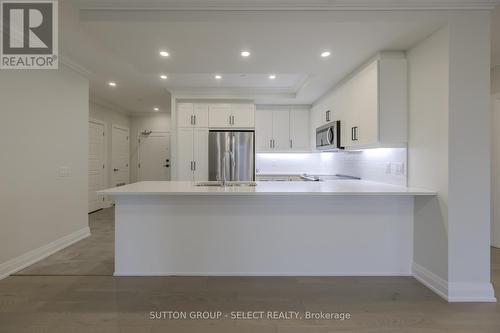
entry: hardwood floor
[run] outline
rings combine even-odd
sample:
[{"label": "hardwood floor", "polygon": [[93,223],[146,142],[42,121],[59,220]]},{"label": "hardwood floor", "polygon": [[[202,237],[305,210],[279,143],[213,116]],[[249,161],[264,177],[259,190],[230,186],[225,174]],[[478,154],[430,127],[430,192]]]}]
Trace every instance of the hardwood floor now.
[{"label": "hardwood floor", "polygon": [[[121,277],[106,276],[112,271],[112,227],[113,211],[107,210],[90,216],[90,223],[94,236],[54,255],[16,275],[0,281],[0,332],[138,332],[355,332],[500,332],[500,307],[496,304],[448,304],[411,277]],[[149,311],[220,311],[226,313],[233,311],[300,311],[302,316],[305,311],[349,312],[352,319],[343,321],[323,320],[183,320],[149,319]],[[492,278],[496,288],[500,291],[500,249],[492,249]]]},{"label": "hardwood floor", "polygon": [[112,276],[114,271],[114,208],[109,208],[93,213],[89,215],[89,225],[91,232],[91,236],[50,256],[43,260],[15,274],[18,275],[105,275]]}]

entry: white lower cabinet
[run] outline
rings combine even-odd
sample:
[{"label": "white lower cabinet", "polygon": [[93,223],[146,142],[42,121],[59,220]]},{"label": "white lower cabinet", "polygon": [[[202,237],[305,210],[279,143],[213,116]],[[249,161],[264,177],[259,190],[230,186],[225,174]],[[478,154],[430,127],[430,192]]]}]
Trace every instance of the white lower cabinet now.
[{"label": "white lower cabinet", "polygon": [[208,138],[209,132],[208,128],[178,128],[178,133],[177,137],[178,141],[177,160],[177,180],[182,181],[208,181]]},{"label": "white lower cabinet", "polygon": [[256,152],[305,152],[310,151],[309,142],[309,110],[303,109],[287,109],[271,110],[261,109],[256,111],[256,123],[255,127],[256,135]]}]

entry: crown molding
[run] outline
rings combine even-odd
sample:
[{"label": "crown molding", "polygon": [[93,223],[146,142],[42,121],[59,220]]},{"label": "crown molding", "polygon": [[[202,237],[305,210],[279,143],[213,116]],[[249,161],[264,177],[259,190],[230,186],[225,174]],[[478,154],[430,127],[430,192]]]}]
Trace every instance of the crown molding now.
[{"label": "crown molding", "polygon": [[267,11],[271,10],[298,11],[347,11],[394,10],[490,10],[499,4],[499,0],[308,0],[256,0],[252,1],[236,0],[150,0],[143,1],[122,0],[73,0],[81,10],[138,10],[191,11]]},{"label": "crown molding", "polygon": [[130,115],[134,114],[134,111],[129,110],[122,107],[116,104],[102,98],[94,95],[90,95],[89,98],[89,102],[96,105],[112,111],[128,115]]},{"label": "crown molding", "polygon": [[59,54],[59,62],[65,66],[75,71],[88,79],[89,78],[93,75],[93,73],[85,67],[80,64],[67,55]]}]

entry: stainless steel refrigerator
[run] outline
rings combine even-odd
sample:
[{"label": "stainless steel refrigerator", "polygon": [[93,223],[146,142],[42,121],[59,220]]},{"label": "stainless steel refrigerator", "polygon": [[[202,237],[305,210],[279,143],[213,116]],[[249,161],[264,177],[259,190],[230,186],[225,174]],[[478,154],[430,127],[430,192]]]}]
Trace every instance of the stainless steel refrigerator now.
[{"label": "stainless steel refrigerator", "polygon": [[224,176],[227,181],[255,181],[255,148],[254,131],[210,131],[209,136],[209,181],[221,180]]}]

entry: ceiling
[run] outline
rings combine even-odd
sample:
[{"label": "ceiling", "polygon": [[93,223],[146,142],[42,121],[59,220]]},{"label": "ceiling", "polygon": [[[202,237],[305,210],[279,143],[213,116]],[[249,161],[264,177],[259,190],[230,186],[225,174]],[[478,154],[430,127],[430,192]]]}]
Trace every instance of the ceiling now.
[{"label": "ceiling", "polygon": [[[381,14],[326,11],[244,11],[222,10],[212,11],[138,9],[124,6],[139,3],[135,1],[104,1],[78,0],[60,5],[61,16],[60,31],[62,61],[79,68],[90,78],[90,91],[92,99],[131,114],[150,112],[156,107],[165,112],[169,111],[170,93],[185,97],[193,96],[252,99],[261,104],[311,104],[336,84],[341,79],[380,50],[406,50],[439,28],[441,23],[430,15],[425,19],[413,19],[409,16],[386,13]],[[159,50],[167,50],[171,55],[166,58],[158,56]],[[326,49],[332,52],[331,57],[323,58],[319,54]],[[244,58],[239,54],[243,50],[251,51],[250,57]],[[117,87],[108,87],[108,81],[116,81]],[[159,74],[167,74],[168,80],[161,80]],[[222,80],[215,80],[214,74],[221,74]],[[277,76],[275,80],[269,80],[270,73]],[[120,7],[111,7],[118,2]]]}]

